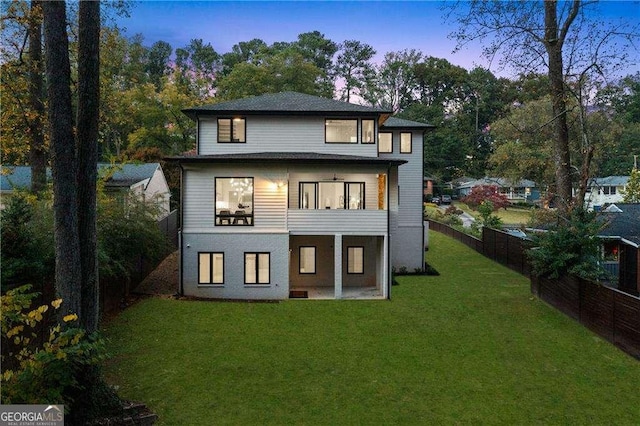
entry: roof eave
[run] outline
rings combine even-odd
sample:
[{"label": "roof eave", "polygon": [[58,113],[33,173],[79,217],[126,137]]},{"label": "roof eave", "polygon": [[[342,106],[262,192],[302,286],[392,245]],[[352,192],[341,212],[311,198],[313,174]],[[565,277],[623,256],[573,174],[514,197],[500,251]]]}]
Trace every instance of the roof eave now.
[{"label": "roof eave", "polygon": [[267,162],[291,164],[348,164],[352,165],[359,164],[390,165],[399,166],[407,163],[407,160],[393,159],[384,159],[377,157],[373,157],[369,160],[360,158],[354,159],[343,158],[339,159],[333,158],[275,158],[267,159],[263,158],[223,157],[197,156],[171,156],[163,159],[170,162],[176,162],[180,164],[205,164],[228,163],[256,163],[263,164]]}]

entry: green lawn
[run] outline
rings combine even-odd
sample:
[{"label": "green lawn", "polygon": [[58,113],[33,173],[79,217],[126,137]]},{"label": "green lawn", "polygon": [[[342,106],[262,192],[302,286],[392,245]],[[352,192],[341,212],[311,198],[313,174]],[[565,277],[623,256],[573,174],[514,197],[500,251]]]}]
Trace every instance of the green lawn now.
[{"label": "green lawn", "polygon": [[281,303],[230,303],[147,299],[125,311],[105,327],[114,357],[108,364],[108,377],[124,397],[147,403],[164,425],[259,424],[598,424],[637,425],[640,403],[640,363],[540,301],[531,297],[526,279],[486,259],[453,240],[432,231],[427,261],[442,274],[436,277],[398,277],[400,285],[393,288],[391,301],[288,301]]},{"label": "green lawn", "polygon": [[[493,213],[498,216],[506,226],[524,226],[531,220],[531,210],[523,209],[521,208],[507,207],[507,209],[499,209]],[[468,213],[477,218],[481,217],[478,212],[469,208],[466,204],[458,201],[453,203],[456,207]]]}]

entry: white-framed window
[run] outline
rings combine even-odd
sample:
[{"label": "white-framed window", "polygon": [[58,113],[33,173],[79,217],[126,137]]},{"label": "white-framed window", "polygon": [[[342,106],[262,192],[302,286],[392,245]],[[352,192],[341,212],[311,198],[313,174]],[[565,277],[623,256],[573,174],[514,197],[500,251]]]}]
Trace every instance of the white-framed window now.
[{"label": "white-framed window", "polygon": [[412,151],[412,134],[409,132],[403,132],[401,133],[400,134],[400,153],[411,153]]},{"label": "white-framed window", "polygon": [[325,143],[358,143],[358,119],[325,119]]},{"label": "white-framed window", "polygon": [[347,274],[364,274],[364,246],[351,246],[347,248]]},{"label": "white-framed window", "polygon": [[215,226],[240,225],[253,226],[254,185],[254,181],[253,177],[235,177],[231,178],[215,178]]},{"label": "white-framed window", "polygon": [[299,274],[316,274],[316,246],[299,246]]},{"label": "white-framed window", "polygon": [[262,284],[270,284],[270,253],[252,252],[245,252],[245,284],[249,285]]},{"label": "white-framed window", "polygon": [[361,144],[375,144],[375,120],[363,119],[361,122]]},{"label": "white-framed window", "polygon": [[198,285],[205,285],[224,284],[224,252],[198,252]]},{"label": "white-framed window", "polygon": [[393,153],[392,133],[386,132],[380,132],[378,136],[378,153]]},{"label": "white-framed window", "polygon": [[243,118],[239,118],[218,118],[217,122],[218,142],[221,143],[246,143],[246,120]]}]

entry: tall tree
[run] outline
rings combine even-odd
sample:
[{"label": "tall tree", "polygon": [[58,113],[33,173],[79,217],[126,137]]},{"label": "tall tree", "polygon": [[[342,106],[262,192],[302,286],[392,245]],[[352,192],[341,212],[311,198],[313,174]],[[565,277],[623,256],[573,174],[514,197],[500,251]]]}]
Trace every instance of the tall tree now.
[{"label": "tall tree", "polygon": [[43,71],[41,38],[42,16],[41,0],[31,0],[28,32],[29,46],[29,97],[32,113],[29,120],[30,152],[29,158],[31,166],[31,188],[33,192],[38,193],[46,187],[46,154],[43,119],[45,113],[43,99]]},{"label": "tall tree", "polygon": [[415,72],[416,66],[422,57],[422,53],[413,49],[396,52],[390,52],[386,53],[383,61],[380,65],[374,67],[374,71],[371,75],[371,78],[366,80],[363,90],[362,97],[371,105],[390,109],[396,112],[400,111],[410,104],[414,99],[414,94],[416,85]]},{"label": "tall tree", "polygon": [[340,99],[350,103],[352,94],[359,94],[358,90],[363,87],[366,75],[372,70],[371,61],[376,52],[370,45],[354,40],[345,40],[341,46],[341,51],[338,55],[335,66],[335,72],[337,77],[343,80],[343,86],[340,92]]},{"label": "tall tree", "polygon": [[79,7],[78,62],[77,144],[78,162],[77,178],[78,188],[78,222],[81,265],[81,323],[88,332],[96,331],[98,327],[99,311],[97,260],[97,201],[96,196],[98,149],[98,135],[100,92],[99,78],[100,74],[100,1],[81,1]]},{"label": "tall tree", "polygon": [[[501,62],[523,72],[546,70],[549,81],[548,92],[551,97],[553,112],[554,140],[555,188],[562,210],[570,209],[572,205],[572,169],[567,118],[567,76],[579,76],[590,70],[610,70],[623,63],[635,30],[623,32],[619,24],[603,28],[596,14],[588,14],[588,9],[594,6],[594,2],[577,0],[561,2],[555,0],[526,2],[522,1],[488,1],[475,0],[452,6],[460,12],[456,17],[461,29],[454,33],[459,47],[471,41],[490,39],[484,50],[485,56],[492,59],[501,53]],[[582,205],[582,200],[577,200],[577,205]],[[622,42],[614,47],[614,42]]]},{"label": "tall tree", "polygon": [[156,41],[148,51],[147,60],[145,69],[149,77],[150,81],[154,83],[158,89],[161,89],[162,79],[168,72],[169,68],[169,61],[173,50],[170,44],[164,41]]},{"label": "tall tree", "polygon": [[51,156],[53,179],[54,236],[56,257],[55,278],[56,291],[64,302],[62,313],[75,313],[81,316],[81,294],[78,288],[81,278],[81,267],[78,228],[76,178],[76,150],[73,130],[74,126],[71,91],[71,80],[69,54],[69,45],[66,29],[66,18],[65,1],[48,1],[43,3],[46,74],[47,80],[48,113],[50,126]]}]

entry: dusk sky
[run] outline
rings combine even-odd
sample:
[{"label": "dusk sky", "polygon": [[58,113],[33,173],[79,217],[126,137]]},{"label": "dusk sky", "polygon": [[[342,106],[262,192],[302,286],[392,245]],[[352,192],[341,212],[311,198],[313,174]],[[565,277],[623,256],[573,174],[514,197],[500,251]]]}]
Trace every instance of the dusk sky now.
[{"label": "dusk sky", "polygon": [[[234,44],[256,38],[262,39],[268,44],[278,41],[294,41],[298,34],[317,30],[336,43],[353,39],[369,44],[378,52],[376,59],[381,59],[385,52],[415,48],[430,56],[445,58],[454,64],[470,69],[477,65],[489,68],[489,63],[481,57],[478,45],[453,54],[455,43],[446,37],[455,28],[454,24],[444,22],[440,1],[382,2],[365,1],[347,2],[337,1],[257,2],[207,1],[143,1],[133,3],[130,18],[119,18],[117,22],[120,27],[125,28],[128,37],[140,32],[149,46],[159,39],[168,42],[174,48],[186,46],[192,38],[201,38],[206,43],[210,43],[219,54],[229,52]],[[603,1],[598,12],[608,19],[623,17],[640,21],[640,3],[630,1]],[[492,64],[491,70],[497,73],[497,64]]]}]

